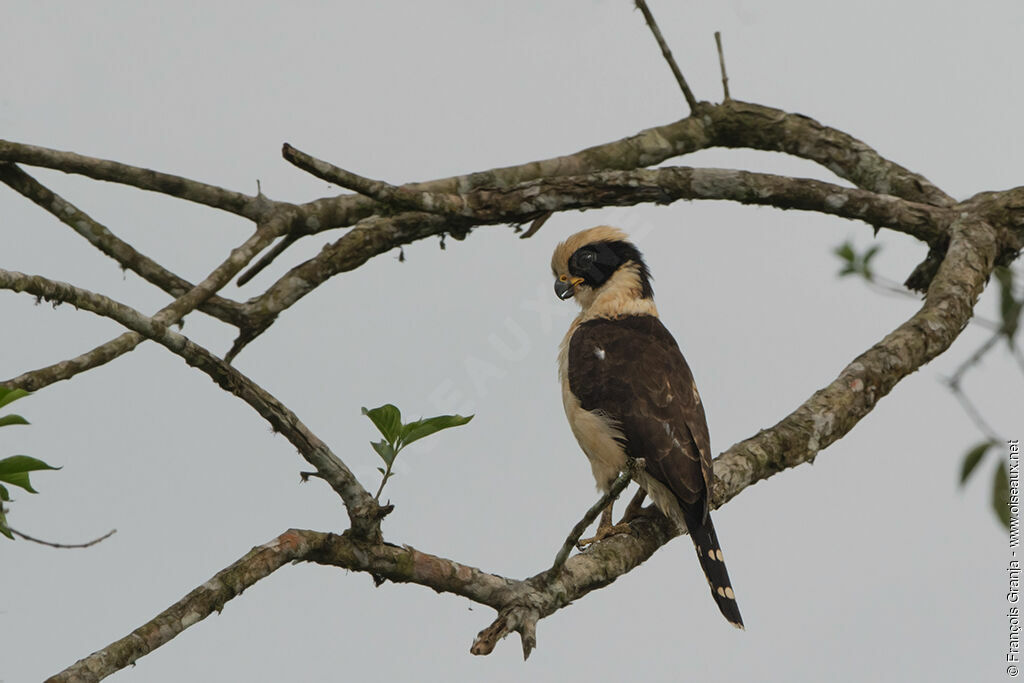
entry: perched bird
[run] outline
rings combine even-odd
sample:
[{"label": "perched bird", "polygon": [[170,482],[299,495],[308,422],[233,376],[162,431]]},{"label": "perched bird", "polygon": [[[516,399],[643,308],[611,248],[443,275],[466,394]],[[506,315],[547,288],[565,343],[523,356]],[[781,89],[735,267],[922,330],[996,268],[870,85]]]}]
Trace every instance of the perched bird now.
[{"label": "perched bird", "polygon": [[[674,338],[659,320],[648,269],[640,253],[623,231],[604,225],[574,234],[556,248],[552,258],[555,294],[561,299],[575,298],[582,310],[570,326],[559,352],[559,373],[565,411],[573,433],[590,462],[598,488],[606,492],[626,465],[628,457],[643,460],[644,466],[633,475],[643,492],[650,496],[658,510],[690,534],[715,601],[727,620],[740,629],[743,624],[709,512],[709,494],[713,481],[709,435],[704,410],[690,370]],[[611,505],[603,514],[597,538],[607,534],[611,526]]]}]

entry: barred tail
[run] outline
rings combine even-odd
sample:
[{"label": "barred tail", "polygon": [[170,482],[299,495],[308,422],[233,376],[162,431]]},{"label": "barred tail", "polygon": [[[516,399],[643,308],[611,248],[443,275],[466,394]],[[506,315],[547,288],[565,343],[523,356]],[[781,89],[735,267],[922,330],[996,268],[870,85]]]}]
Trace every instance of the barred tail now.
[{"label": "barred tail", "polygon": [[745,629],[742,620],[724,561],[722,552],[710,515],[704,518],[703,523],[698,519],[691,520],[689,515],[686,515],[689,531],[697,553],[701,567],[709,583],[713,597],[724,617],[734,626],[740,629]]}]

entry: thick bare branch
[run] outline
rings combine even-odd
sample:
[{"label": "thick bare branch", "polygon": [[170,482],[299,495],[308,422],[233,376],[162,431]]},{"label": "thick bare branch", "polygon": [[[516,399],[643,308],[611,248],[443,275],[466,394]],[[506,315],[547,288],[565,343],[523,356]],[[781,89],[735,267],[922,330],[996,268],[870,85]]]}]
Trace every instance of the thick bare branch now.
[{"label": "thick bare branch", "polygon": [[381,517],[386,513],[371,497],[341,460],[317,437],[310,431],[292,411],[250,379],[224,361],[182,335],[167,329],[167,323],[158,316],[150,318],[130,307],[99,294],[41,277],[0,269],[0,288],[28,293],[52,302],[72,303],[75,307],[115,320],[143,338],[151,339],[184,359],[187,363],[208,375],[220,387],[243,400],[291,443],[305,460],[315,467],[317,472],[345,502],[354,531],[361,536],[378,537]]},{"label": "thick bare branch", "polygon": [[[669,124],[648,129],[624,139],[588,148],[569,155],[459,176],[402,185],[401,189],[460,195],[479,188],[504,189],[535,179],[582,175],[605,170],[630,170],[659,164],[671,158],[714,146],[750,148],[783,152],[814,161],[863,189],[941,207],[951,206],[956,202],[925,178],[886,159],[869,146],[845,133],[825,126],[808,117],[761,105],[728,100],[719,105],[699,103],[694,115]],[[378,202],[360,195],[345,195],[317,200],[297,207],[289,230],[293,235],[308,234],[351,225],[374,214],[381,207]],[[294,236],[262,259],[242,276],[246,282],[295,241]]]},{"label": "thick bare branch", "polygon": [[[729,170],[671,167],[637,171],[610,171],[584,176],[546,178],[505,189],[481,188],[459,196],[433,192],[414,192],[407,187],[397,188],[380,181],[351,181],[383,203],[398,201],[400,205],[421,207],[427,211],[401,213],[393,216],[368,218],[312,259],[292,269],[258,297],[245,304],[249,326],[243,329],[228,355],[229,361],[273,323],[278,315],[332,276],[359,266],[373,256],[431,235],[448,234],[462,238],[474,225],[528,222],[554,211],[632,205],[651,202],[664,204],[683,199],[733,200],[743,203],[822,212],[904,232],[933,245],[946,244],[947,227],[954,214],[951,210],[815,180]],[[316,167],[319,174],[345,173],[347,182],[358,176],[294,150],[305,166]]]},{"label": "thick bare branch", "polygon": [[[636,134],[616,141],[587,148],[572,154],[448,178],[402,185],[402,189],[453,194],[464,193],[477,188],[505,188],[541,178],[581,175],[603,170],[628,170],[655,165],[672,158],[710,147],[711,137],[703,119],[691,116],[672,123],[643,130]],[[362,196],[344,195],[313,201],[300,207],[304,212],[293,225],[293,231],[314,232],[351,225],[375,213],[380,204]]]},{"label": "thick bare branch", "polygon": [[[0,163],[0,180],[48,212],[88,241],[100,251],[118,262],[123,269],[131,270],[174,297],[180,297],[192,289],[194,285],[164,268],[158,263],[139,252],[115,235],[104,225],[96,221],[83,211],[43,185],[15,164]],[[239,303],[214,295],[198,309],[228,323],[241,327],[244,314]]]},{"label": "thick bare branch", "polygon": [[462,195],[415,193],[376,181],[362,185],[365,192],[385,203],[395,201],[413,205],[423,211],[461,218],[479,224],[524,222],[547,212],[649,203],[665,204],[680,200],[729,200],[747,204],[812,211],[863,221],[877,228],[885,227],[912,235],[930,244],[944,243],[948,238],[946,227],[954,218],[951,210],[815,180],[735,170],[668,167],[630,171],[607,171],[590,175],[545,179],[502,190],[481,189]]},{"label": "thick bare branch", "polygon": [[756,104],[730,100],[702,111],[714,140],[711,145],[732,148],[746,148],[782,152],[813,161],[863,189],[942,207],[952,206],[956,201],[922,176],[888,160],[866,144],[839,130],[825,126],[806,116]]},{"label": "thick bare branch", "polygon": [[10,162],[53,169],[67,173],[79,174],[99,180],[118,183],[165,194],[226,211],[256,221],[262,219],[276,204],[262,195],[249,196],[197,181],[109,160],[99,159],[78,154],[4,140],[0,140],[0,161]]},{"label": "thick bare branch", "polygon": [[[718,105],[700,103],[697,114],[669,124],[651,128],[621,140],[591,147],[570,155],[448,178],[402,185],[401,189],[449,194],[464,194],[479,188],[506,189],[532,180],[583,175],[606,170],[631,170],[656,165],[672,158],[710,147],[740,147],[782,152],[814,161],[863,189],[937,206],[951,206],[956,202],[922,176],[884,158],[873,148],[845,133],[823,125],[807,116],[761,105],[731,100]],[[379,210],[377,202],[362,196],[344,195],[314,201],[300,206],[292,232],[311,233],[351,225]]]},{"label": "thick bare branch", "polygon": [[[501,188],[540,178],[584,174],[607,169],[627,170],[655,165],[668,159],[706,148],[710,143],[705,121],[698,117],[688,117],[672,123],[643,130],[636,134],[616,141],[587,148],[572,154],[452,177],[403,185],[403,189],[447,193],[459,193],[482,187]],[[381,207],[378,203],[362,195],[344,195],[316,200],[296,207],[294,219],[289,229],[293,235],[311,234],[335,228],[350,226],[374,214]],[[241,276],[239,284],[249,281],[296,240],[292,237],[277,247]]]}]

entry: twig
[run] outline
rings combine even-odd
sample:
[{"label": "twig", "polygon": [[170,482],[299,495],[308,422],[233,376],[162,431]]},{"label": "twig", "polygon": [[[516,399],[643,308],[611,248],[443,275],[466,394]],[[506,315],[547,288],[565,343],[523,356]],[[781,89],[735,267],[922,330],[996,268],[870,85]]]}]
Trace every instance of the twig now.
[{"label": "twig", "polygon": [[1012,356],[1014,357],[1018,364],[1023,374],[1024,372],[1024,353],[1021,349],[1019,345],[1014,345],[1011,349]]},{"label": "twig", "polygon": [[609,503],[615,500],[630,483],[632,468],[630,468],[620,474],[614,481],[608,491],[603,494],[587,511],[581,520],[571,530],[557,554],[549,571],[549,576],[555,575],[564,565],[570,553],[583,533],[597,517],[605,509]]},{"label": "twig", "polygon": [[698,104],[671,52],[645,0],[635,0],[636,7],[643,13],[646,22],[650,28],[660,48],[665,59],[668,63],[676,80],[679,85],[692,112],[696,111]]},{"label": "twig", "polygon": [[979,430],[987,436],[990,441],[1001,441],[1001,438],[997,435],[995,431],[984,418],[981,413],[963,390],[959,384],[947,383],[948,387],[957,399],[964,411]]},{"label": "twig", "polygon": [[720,67],[724,98],[727,101],[731,99],[728,84],[728,80],[725,63],[720,30],[716,31],[714,35],[716,43],[718,56]]},{"label": "twig", "polygon": [[963,377],[969,369],[979,362],[1004,335],[1000,329],[991,336],[962,363],[953,374],[946,381],[947,386],[954,395],[967,415],[974,423],[976,427],[992,441],[1000,441],[1001,438],[986,420],[962,388],[961,384]]},{"label": "twig", "polygon": [[946,382],[952,386],[958,386],[964,374],[973,366],[978,363],[1003,335],[1002,331],[1000,330],[991,336],[964,361],[960,364],[955,372],[952,374]]},{"label": "twig", "polygon": [[526,239],[531,237],[538,232],[541,228],[553,214],[555,212],[549,211],[534,220],[529,227],[520,237],[520,239]]},{"label": "twig", "polygon": [[294,233],[291,233],[282,238],[279,242],[237,278],[236,285],[240,287],[245,285],[269,265],[282,253],[293,244],[299,240],[301,236]]},{"label": "twig", "polygon": [[285,143],[282,148],[282,155],[287,161],[317,177],[363,195],[380,202],[402,208],[446,215],[465,215],[468,211],[462,195],[424,190],[417,190],[389,184],[383,181],[367,178],[314,157]]},{"label": "twig", "polygon": [[[885,277],[877,275],[873,275],[872,279],[865,279],[868,286],[875,291],[883,295],[899,298],[919,300],[920,296],[916,293],[908,290],[905,285]],[[1002,324],[992,320],[975,315],[970,319],[970,323],[993,331],[1002,329]]]},{"label": "twig", "polygon": [[47,541],[33,537],[18,530],[11,527],[6,528],[15,535],[25,540],[52,548],[63,549],[76,549],[87,548],[97,544],[105,540],[117,532],[115,528],[107,533],[97,538],[87,542],[76,544],[64,544]]}]

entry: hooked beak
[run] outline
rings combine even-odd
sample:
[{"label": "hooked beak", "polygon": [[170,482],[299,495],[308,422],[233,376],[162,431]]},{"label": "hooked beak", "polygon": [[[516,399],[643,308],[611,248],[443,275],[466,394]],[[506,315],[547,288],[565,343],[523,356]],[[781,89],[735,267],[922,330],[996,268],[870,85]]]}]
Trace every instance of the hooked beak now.
[{"label": "hooked beak", "polygon": [[570,277],[563,276],[554,282],[554,290],[557,297],[562,300],[566,300],[574,296],[576,286],[584,282],[584,279],[580,277]]}]

